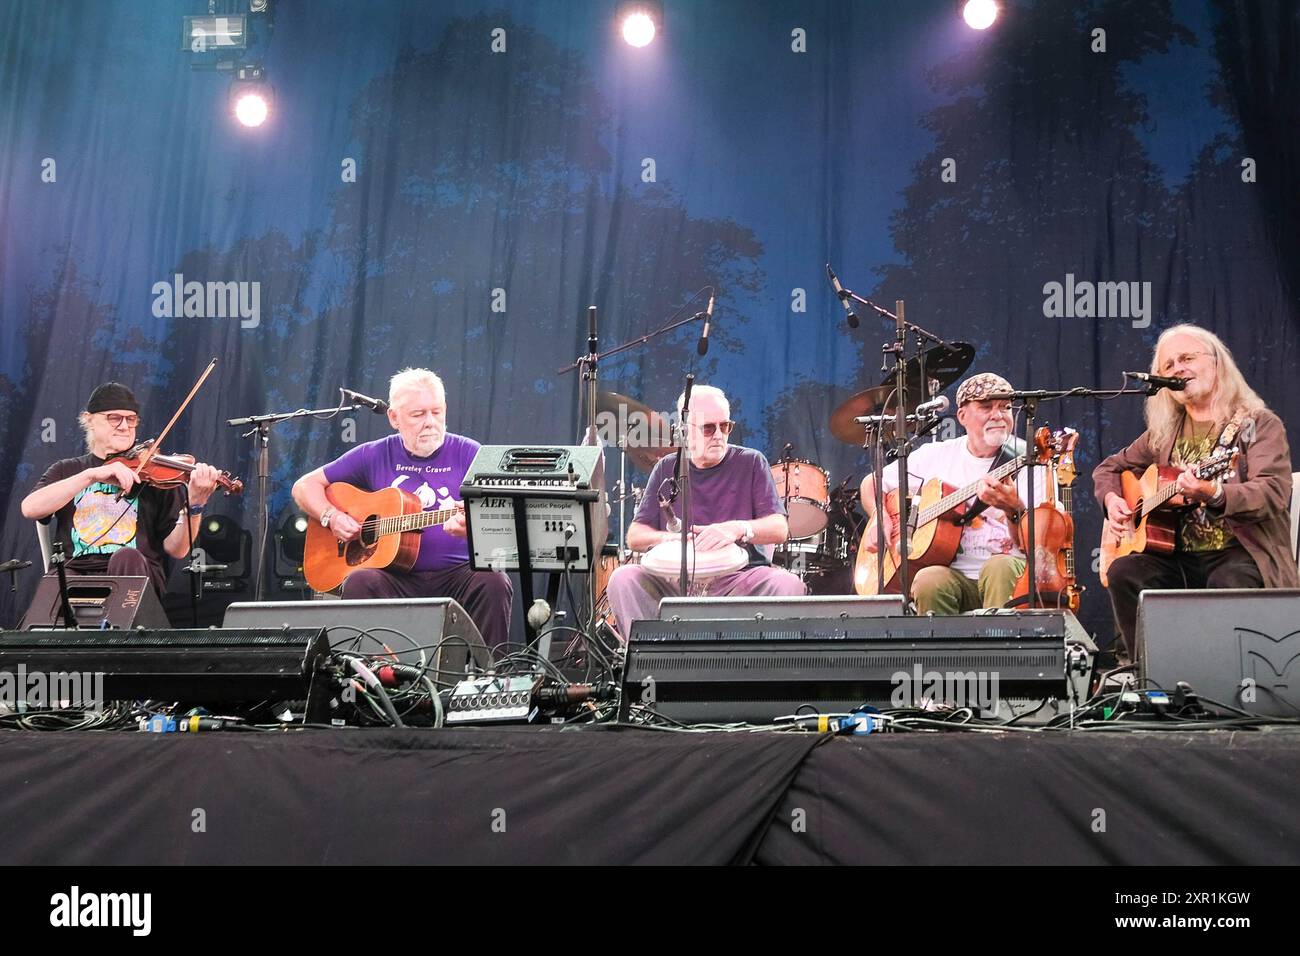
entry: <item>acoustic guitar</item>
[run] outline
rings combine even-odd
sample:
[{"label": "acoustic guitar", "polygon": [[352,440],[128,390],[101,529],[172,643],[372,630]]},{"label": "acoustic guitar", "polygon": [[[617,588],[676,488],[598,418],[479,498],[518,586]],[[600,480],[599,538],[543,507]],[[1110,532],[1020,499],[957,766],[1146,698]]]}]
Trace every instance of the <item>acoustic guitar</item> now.
[{"label": "acoustic guitar", "polygon": [[330,530],[314,520],[309,523],[304,544],[303,571],[308,584],[318,592],[330,591],[339,586],[351,572],[360,568],[392,569],[398,571],[410,571],[418,556],[422,530],[445,522],[464,508],[460,503],[449,509],[426,511],[416,496],[399,488],[389,488],[369,493],[344,482],[333,482],[325,488],[326,498],[337,511],[348,514],[362,526],[358,538],[346,543],[339,541]]},{"label": "acoustic guitar", "polygon": [[[1045,464],[1053,457],[1051,432],[1044,426],[1035,433],[1034,456],[1019,455],[966,486],[955,489],[937,477],[924,482],[920,490],[919,499],[910,510],[909,521],[914,527],[909,536],[909,573],[913,575],[921,568],[935,565],[948,566],[956,556],[966,519],[966,503],[976,495],[984,478],[1003,481],[1030,463]],[[878,517],[873,517],[864,530],[855,561],[854,586],[857,593],[865,596],[879,593],[879,565],[884,564],[884,593],[902,593],[901,559],[898,553],[899,540],[896,534],[889,540],[883,556],[867,547],[876,540]],[[897,530],[900,505],[899,488],[884,496],[884,507],[892,518],[891,525]]]},{"label": "acoustic guitar", "polygon": [[[1108,568],[1115,559],[1135,553],[1171,553],[1176,549],[1178,513],[1193,506],[1184,500],[1172,501],[1180,493],[1176,482],[1183,468],[1151,464],[1140,477],[1128,471],[1121,473],[1121,494],[1133,512],[1133,519],[1121,535],[1111,532],[1108,522],[1104,523],[1100,543],[1099,577],[1103,586],[1108,586]],[[1198,480],[1207,481],[1217,477],[1232,477],[1241,452],[1235,447],[1219,447],[1193,470]]]}]

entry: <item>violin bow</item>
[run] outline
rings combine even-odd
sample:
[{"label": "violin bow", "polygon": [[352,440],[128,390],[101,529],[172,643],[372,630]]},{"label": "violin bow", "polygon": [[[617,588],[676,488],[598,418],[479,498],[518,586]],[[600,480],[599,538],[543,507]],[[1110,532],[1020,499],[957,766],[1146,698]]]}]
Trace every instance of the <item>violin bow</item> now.
[{"label": "violin bow", "polygon": [[187,396],[175,412],[171,419],[153,442],[141,456],[134,474],[138,476],[153,456],[156,450],[162,447],[162,442],[188,405],[197,393],[217,364],[218,358],[214,356],[209,364],[199,377]]}]

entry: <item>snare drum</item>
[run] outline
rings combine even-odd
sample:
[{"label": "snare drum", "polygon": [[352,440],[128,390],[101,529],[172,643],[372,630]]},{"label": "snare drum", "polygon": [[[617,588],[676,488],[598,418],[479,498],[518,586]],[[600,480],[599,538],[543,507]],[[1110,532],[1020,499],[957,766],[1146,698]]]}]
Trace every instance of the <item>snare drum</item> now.
[{"label": "snare drum", "polygon": [[778,495],[786,504],[790,539],[807,538],[818,534],[827,526],[829,507],[829,484],[828,473],[811,461],[800,459],[784,459],[770,466]]}]

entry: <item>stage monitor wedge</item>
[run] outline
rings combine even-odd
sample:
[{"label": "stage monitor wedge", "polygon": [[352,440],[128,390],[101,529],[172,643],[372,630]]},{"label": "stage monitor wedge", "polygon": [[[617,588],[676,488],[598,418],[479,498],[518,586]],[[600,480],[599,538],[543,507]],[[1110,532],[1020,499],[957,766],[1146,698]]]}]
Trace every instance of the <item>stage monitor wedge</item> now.
[{"label": "stage monitor wedge", "polygon": [[1140,674],[1159,687],[1172,692],[1179,681],[1187,682],[1198,695],[1261,716],[1300,718],[1300,590],[1223,589],[1215,590],[1147,590],[1140,594],[1136,642]]},{"label": "stage monitor wedge", "polygon": [[391,650],[403,663],[419,665],[420,647],[432,660],[435,679],[450,683],[466,674],[466,665],[471,653],[476,669],[483,670],[489,666],[489,656],[482,637],[472,618],[459,603],[449,598],[415,598],[401,599],[253,602],[230,604],[223,623],[226,627],[325,627],[330,646],[378,657]]},{"label": "stage monitor wedge", "polygon": [[[79,628],[125,630],[138,627],[167,629],[171,625],[148,577],[68,574],[67,578],[69,599]],[[39,579],[33,600],[18,628],[24,631],[57,629],[61,627],[59,580],[56,576],[48,575]]]},{"label": "stage monitor wedge", "polygon": [[1042,720],[1085,702],[1096,648],[1070,612],[1037,610],[987,615],[939,617],[894,616],[847,619],[646,620],[633,622],[628,646],[619,719],[627,722],[641,706],[680,723],[767,723],[800,710],[806,713],[844,713],[865,705],[884,710],[909,707],[930,694],[934,679],[958,692],[935,699],[965,704],[980,703],[979,710],[1005,718],[1026,713],[1043,701],[1058,701],[1038,711]]}]

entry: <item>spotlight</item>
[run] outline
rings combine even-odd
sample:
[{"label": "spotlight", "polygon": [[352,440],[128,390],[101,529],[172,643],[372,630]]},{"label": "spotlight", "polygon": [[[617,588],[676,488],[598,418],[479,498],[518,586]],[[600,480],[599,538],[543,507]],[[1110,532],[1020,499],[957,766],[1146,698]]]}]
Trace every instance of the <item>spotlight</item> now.
[{"label": "spotlight", "polygon": [[966,0],[962,12],[967,25],[974,29],[983,30],[991,26],[997,17],[999,12],[998,4],[993,0]]},{"label": "spotlight", "polygon": [[307,586],[302,570],[306,534],[309,522],[308,517],[301,512],[291,509],[285,513],[276,531],[275,574],[281,590],[306,590]]},{"label": "spotlight", "polygon": [[274,99],[273,89],[266,80],[264,69],[258,66],[240,66],[232,82],[228,96],[230,110],[238,122],[247,127],[253,128],[261,126],[268,118],[272,108]]},{"label": "spotlight", "polygon": [[651,43],[662,28],[663,20],[663,9],[661,4],[652,0],[629,0],[619,5],[616,19],[624,40],[634,47],[644,47]]},{"label": "spotlight", "polygon": [[203,551],[206,564],[224,564],[229,566],[225,570],[207,572],[203,577],[203,590],[242,590],[251,565],[251,548],[252,534],[241,527],[234,519],[221,515],[211,515],[204,518],[195,546]]}]

